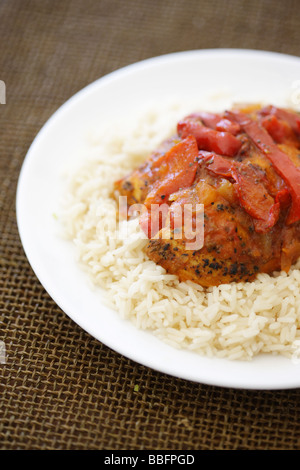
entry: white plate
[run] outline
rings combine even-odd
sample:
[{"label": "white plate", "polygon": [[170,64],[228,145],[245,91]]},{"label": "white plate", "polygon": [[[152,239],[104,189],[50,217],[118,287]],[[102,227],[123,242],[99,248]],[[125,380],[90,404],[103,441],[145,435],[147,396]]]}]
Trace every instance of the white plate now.
[{"label": "white plate", "polygon": [[249,362],[239,362],[203,357],[191,352],[174,349],[160,341],[150,333],[138,330],[129,322],[121,320],[118,314],[102,305],[102,292],[91,290],[84,273],[79,268],[74,257],[73,246],[58,236],[53,216],[64,188],[61,173],[63,166],[77,161],[85,145],[85,131],[90,127],[101,126],[105,123],[113,123],[116,116],[138,115],[144,105],[153,104],[175,98],[182,101],[211,96],[218,91],[222,100],[227,96],[236,101],[250,101],[261,100],[280,105],[288,99],[295,104],[300,104],[300,58],[258,51],[220,49],[183,52],[162,56],[131,65],[102,78],[83,89],[64,104],[49,120],[41,130],[30,147],[22,168],[17,189],[17,218],[19,230],[25,252],[32,267],[41,283],[62,310],[87,332],[117,352],[137,362],[161,372],[200,383],[227,387],[257,389],[284,389],[300,387],[300,365],[280,356],[260,356]]}]

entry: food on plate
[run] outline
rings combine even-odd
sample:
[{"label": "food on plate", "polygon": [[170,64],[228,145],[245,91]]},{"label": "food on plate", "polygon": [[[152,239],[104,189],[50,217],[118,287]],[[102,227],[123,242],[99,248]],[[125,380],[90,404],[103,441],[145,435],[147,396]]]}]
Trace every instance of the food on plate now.
[{"label": "food on plate", "polygon": [[[222,105],[206,100],[197,105],[197,109],[209,109],[210,113],[191,115],[195,108],[185,103],[177,103],[173,106],[156,105],[125,123],[114,118],[113,124],[101,129],[99,134],[93,133],[84,150],[80,167],[68,172],[70,180],[62,219],[67,236],[74,244],[79,263],[101,294],[100,310],[103,300],[124,319],[130,321],[139,329],[146,330],[173,347],[189,350],[210,357],[227,358],[231,360],[251,360],[260,353],[279,354],[300,361],[300,259],[293,264],[298,255],[298,202],[297,193],[299,121],[297,113],[272,106],[227,107],[236,113],[234,121],[231,115],[221,113],[222,119],[214,120]],[[217,227],[220,238],[235,257],[234,248],[248,250],[244,255],[246,270],[250,271],[253,256],[259,269],[253,279],[233,266],[232,274],[216,268],[221,253],[213,252],[202,261],[200,274],[193,269],[193,256],[201,258],[201,251],[193,255],[194,250],[187,250],[181,239],[163,239],[157,235],[167,228],[158,227],[158,232],[149,239],[146,224],[148,213],[142,209],[140,217],[132,216],[129,210],[140,204],[144,210],[146,199],[151,197],[160,204],[160,195],[168,210],[195,196],[202,201],[212,218],[207,226],[213,231]],[[197,162],[188,159],[172,165],[172,157],[186,148],[197,153]],[[158,178],[164,159],[166,168],[176,173],[182,187],[178,188],[170,178]],[[233,235],[237,247],[232,246],[225,238],[227,222],[236,226],[241,240]],[[269,272],[263,272],[262,256],[266,259],[270,252],[277,254]],[[119,193],[127,197],[126,217],[119,219]],[[261,138],[254,132],[256,124],[267,138],[272,140],[268,155]],[[196,129],[206,118],[201,133],[191,136],[191,129]],[[207,146],[204,151],[197,148],[193,137],[198,139]],[[208,251],[209,235],[205,233],[203,250]],[[285,161],[283,169],[277,157],[283,153]],[[254,173],[256,177],[255,192],[251,183]],[[205,286],[204,271],[210,283],[214,285]],[[224,207],[232,207],[236,213],[231,214]],[[189,254],[183,265],[181,254]],[[280,243],[286,251],[279,254]],[[271,272],[277,262],[278,271]],[[265,240],[261,247],[256,240]],[[246,131],[240,132],[241,126],[246,126]],[[253,253],[256,246],[260,256]],[[182,171],[185,163],[188,172]],[[181,120],[184,115],[190,118]]]},{"label": "food on plate", "polygon": [[[175,134],[166,140],[136,169],[117,181],[114,187],[117,195],[126,196],[128,209],[139,204],[143,205],[143,211],[140,217],[140,226],[150,240],[145,249],[149,258],[183,281],[191,281],[206,287],[235,282],[247,282],[255,279],[258,273],[271,273],[275,271],[289,271],[300,255],[300,115],[293,111],[269,105],[265,106],[251,105],[232,109],[221,113],[198,112],[188,115],[178,122]],[[193,227],[189,241],[196,239],[197,209],[203,204],[203,210],[203,242],[201,246],[191,249],[185,234],[185,224]],[[190,220],[183,216],[186,207],[190,208]]]}]

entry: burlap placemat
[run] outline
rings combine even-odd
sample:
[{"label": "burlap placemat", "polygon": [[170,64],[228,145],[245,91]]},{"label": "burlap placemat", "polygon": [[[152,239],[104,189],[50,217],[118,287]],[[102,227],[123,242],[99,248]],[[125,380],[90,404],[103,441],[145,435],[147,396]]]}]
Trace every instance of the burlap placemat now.
[{"label": "burlap placemat", "polygon": [[6,83],[6,104],[0,104],[0,266],[0,339],[6,346],[6,364],[0,364],[1,382],[0,448],[5,449],[86,449],[137,450],[300,449],[300,390],[272,391],[252,391],[228,389],[193,383],[156,372],[123,357],[91,337],[64,314],[47,294],[31,270],[20,243],[15,217],[15,191],[22,162],[35,135],[50,116],[63,102],[88,83],[118,68],[148,57],[181,50],[222,47],[235,47],[270,50],[296,55],[300,54],[299,1],[219,1],[153,0],[149,1],[127,0],[0,0],[0,79]]}]

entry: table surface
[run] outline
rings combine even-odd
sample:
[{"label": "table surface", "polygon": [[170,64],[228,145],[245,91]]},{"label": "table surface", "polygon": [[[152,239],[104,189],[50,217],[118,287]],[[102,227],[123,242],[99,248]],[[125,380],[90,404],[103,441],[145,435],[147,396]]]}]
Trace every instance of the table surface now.
[{"label": "table surface", "polygon": [[0,0],[0,35],[1,39],[0,78],[6,84],[6,104],[0,104],[0,265],[0,340],[6,349],[6,364],[0,364],[1,394],[0,449],[163,450],[223,450],[286,449],[295,450],[300,448],[300,390],[255,391],[241,390],[204,385],[173,377],[151,370],[124,357],[97,341],[73,322],[50,298],[32,271],[19,240],[15,210],[15,192],[21,166],[29,146],[39,130],[56,109],[77,91],[107,73],[140,60],[167,53],[192,49],[225,48],[261,49],[300,56],[300,10],[298,1],[254,1],[144,0]]}]

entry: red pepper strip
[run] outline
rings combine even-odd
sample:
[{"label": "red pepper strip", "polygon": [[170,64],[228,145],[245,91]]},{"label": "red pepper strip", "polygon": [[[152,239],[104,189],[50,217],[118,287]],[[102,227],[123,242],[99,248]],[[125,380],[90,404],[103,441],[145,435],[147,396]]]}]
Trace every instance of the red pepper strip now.
[{"label": "red pepper strip", "polygon": [[210,113],[206,112],[196,113],[192,114],[185,118],[185,120],[189,120],[197,122],[201,121],[204,125],[215,130],[222,132],[228,132],[234,136],[238,134],[241,130],[239,125],[235,122],[231,121],[223,116],[219,114]]},{"label": "red pepper strip", "polygon": [[234,185],[239,202],[244,209],[253,219],[255,231],[259,233],[264,233],[271,229],[276,223],[279,217],[280,209],[280,203],[274,200],[268,193],[263,183],[259,180],[259,176],[256,170],[248,165],[228,160],[215,154],[213,163],[209,164],[207,168],[214,173],[225,178],[229,178],[235,181]]},{"label": "red pepper strip", "polygon": [[184,119],[185,120],[190,120],[196,122],[197,122],[201,121],[204,125],[213,129],[215,129],[218,122],[222,119],[221,115],[216,114],[207,112],[198,112],[200,113],[195,113],[191,114]]},{"label": "red pepper strip", "polygon": [[268,132],[255,121],[252,120],[243,114],[236,112],[229,112],[230,117],[238,122],[255,144],[271,162],[275,169],[285,182],[289,190],[292,200],[291,207],[286,222],[287,226],[300,220],[300,171],[293,163],[290,159],[287,154],[280,150],[274,142]]},{"label": "red pepper strip", "polygon": [[296,136],[288,122],[281,119],[278,119],[275,115],[271,114],[272,115],[267,115],[262,119],[261,123],[262,125],[272,137],[276,143],[283,143],[290,139],[296,139]]},{"label": "red pepper strip", "polygon": [[198,147],[195,137],[190,135],[167,151],[163,157],[159,159],[159,178],[153,185],[151,190],[148,194],[144,203],[149,209],[152,203],[160,204],[167,201],[166,197],[182,188],[191,186],[194,180],[197,168]]},{"label": "red pepper strip", "polygon": [[279,202],[281,206],[286,208],[290,205],[291,201],[291,199],[290,194],[287,188],[284,188],[277,193],[275,197],[275,202]]},{"label": "red pepper strip", "polygon": [[[156,224],[150,222],[151,216],[150,212],[152,204],[160,205],[167,202],[169,195],[183,188],[190,187],[193,183],[198,165],[198,148],[196,140],[194,136],[189,136],[175,145],[159,159],[159,179],[153,185],[144,202],[148,212],[144,214],[140,219],[140,226],[149,238],[154,237],[153,229],[149,233],[150,227],[156,226],[156,231],[162,229],[162,223]],[[153,210],[157,208],[153,207]]]},{"label": "red pepper strip", "polygon": [[215,154],[210,154],[213,155],[213,159],[212,163],[209,164],[207,168],[215,174],[221,176],[225,178],[233,178],[232,174],[232,170],[235,162]]},{"label": "red pepper strip", "polygon": [[224,131],[228,132],[234,136],[238,134],[241,130],[240,126],[236,123],[229,120],[230,119],[223,118],[216,124],[215,129],[219,131]]},{"label": "red pepper strip", "polygon": [[242,144],[240,140],[228,132],[220,132],[206,127],[199,121],[193,121],[186,119],[179,122],[177,126],[177,131],[180,137],[183,138],[187,137],[188,135],[192,135],[196,138],[199,149],[202,150],[212,151],[222,155],[235,156]]},{"label": "red pepper strip", "polygon": [[287,122],[293,130],[293,131],[299,135],[300,133],[300,117],[297,113],[273,106],[265,106],[260,112],[260,114],[265,115],[269,114],[274,115],[279,119]]},{"label": "red pepper strip", "polygon": [[236,168],[234,169],[233,174],[236,184],[234,185],[237,192],[238,198],[241,205],[249,215],[253,216],[253,221],[256,233],[264,233],[271,229],[275,225],[278,220],[280,212],[280,202],[274,203],[273,197],[269,195],[263,183],[254,181],[258,174],[248,166],[244,165],[241,172]]}]

